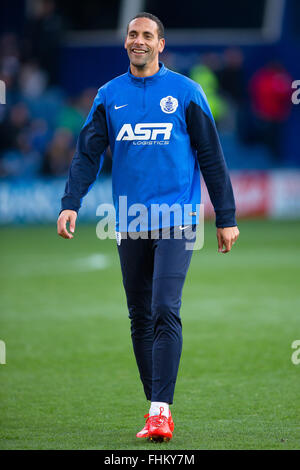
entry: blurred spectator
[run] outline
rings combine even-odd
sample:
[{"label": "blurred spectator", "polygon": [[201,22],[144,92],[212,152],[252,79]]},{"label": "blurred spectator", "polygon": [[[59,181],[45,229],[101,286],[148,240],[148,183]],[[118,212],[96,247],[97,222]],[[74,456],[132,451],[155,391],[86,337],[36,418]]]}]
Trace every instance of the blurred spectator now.
[{"label": "blurred spectator", "polygon": [[17,82],[20,65],[20,54],[19,50],[18,41],[16,35],[12,33],[5,33],[0,39],[0,79],[4,81],[6,85],[6,101],[7,105],[13,104],[17,99],[17,90],[18,86]]},{"label": "blurred spectator", "polygon": [[10,150],[15,148],[18,137],[22,132],[26,132],[26,130],[29,126],[30,120],[30,114],[28,109],[26,105],[22,102],[13,106],[10,110],[7,117],[0,125],[0,152],[6,150]]},{"label": "blurred spectator", "polygon": [[252,101],[253,110],[258,117],[267,121],[275,121],[279,122],[285,120],[289,115],[291,107],[291,87],[292,79],[281,64],[276,62],[271,62],[256,72],[252,78],[249,85],[250,94]]},{"label": "blurred spectator", "polygon": [[219,57],[215,54],[210,53],[202,56],[201,62],[192,67],[190,71],[190,78],[201,85],[204,91],[210,106],[212,113],[217,125],[221,119],[225,117],[226,113],[226,103],[220,94],[218,76],[217,74],[221,65]]},{"label": "blurred spectator", "polygon": [[74,135],[78,135],[83,124],[85,119],[85,115],[79,107],[78,101],[73,99],[69,99],[69,101],[62,106],[61,110],[58,115],[57,120],[57,127],[68,129]]},{"label": "blurred spectator", "polygon": [[276,62],[271,62],[256,72],[250,81],[249,88],[252,110],[255,117],[252,140],[265,143],[269,148],[275,160],[278,161],[281,156],[281,140],[282,124],[289,116],[291,109],[291,88],[292,78],[280,63]]},{"label": "blurred spectator", "polygon": [[58,78],[59,64],[58,62],[62,32],[62,22],[61,18],[56,11],[56,5],[54,0],[37,0],[33,3],[34,11],[34,17],[28,22],[28,26],[25,35],[25,42],[24,55],[26,60],[35,59],[43,70],[47,72],[49,79],[49,83],[52,85],[58,83]]},{"label": "blurred spectator", "polygon": [[219,78],[220,86],[224,94],[225,94],[232,99],[237,106],[241,105],[244,101],[246,97],[246,85],[245,81],[243,65],[244,59],[242,51],[238,48],[229,48],[224,51],[223,62],[223,66],[218,74]]},{"label": "blurred spectator", "polygon": [[40,172],[42,160],[41,155],[32,148],[26,132],[22,132],[16,137],[15,147],[4,153],[0,161],[0,177],[11,178],[21,178],[23,179],[38,176]]},{"label": "blurred spectator", "polygon": [[177,63],[176,65],[177,59],[177,54],[175,53],[170,52],[170,51],[165,49],[160,56],[160,61],[164,63],[165,66],[173,71],[177,71]]},{"label": "blurred spectator", "polygon": [[0,125],[0,177],[30,177],[38,174],[41,168],[42,155],[34,148],[31,134],[31,128],[32,124],[30,120],[30,114],[28,109],[24,103],[19,103],[12,107],[6,119]]},{"label": "blurred spectator", "polygon": [[31,122],[29,135],[31,144],[34,149],[42,155],[43,155],[49,142],[51,138],[51,132],[49,128],[48,123],[43,119],[39,118],[35,119]]},{"label": "blurred spectator", "polygon": [[72,132],[74,136],[78,135],[92,106],[95,97],[97,93],[97,89],[93,88],[88,88],[81,93],[78,98],[69,98],[68,101],[63,104],[57,118],[56,126],[68,129]]},{"label": "blurred spectator", "polygon": [[67,129],[62,128],[58,128],[55,132],[53,139],[50,143],[46,152],[44,161],[43,170],[43,174],[50,176],[64,176],[68,173],[69,166],[75,151],[74,144],[74,139],[72,133]]},{"label": "blurred spectator", "polygon": [[224,50],[222,66],[218,73],[221,91],[227,103],[226,127],[235,133],[243,141],[243,135],[247,126],[248,102],[246,83],[244,75],[244,57],[242,51],[236,47],[232,47]]},{"label": "blurred spectator", "polygon": [[19,85],[20,91],[24,98],[35,98],[41,96],[44,92],[46,88],[47,84],[47,76],[43,70],[38,67],[38,66],[33,60],[22,65],[20,72],[19,79]]},{"label": "blurred spectator", "polygon": [[97,88],[95,88],[91,87],[84,90],[83,91],[79,97],[77,101],[77,104],[78,108],[84,117],[85,119],[88,114],[91,108],[96,95],[97,95]]}]

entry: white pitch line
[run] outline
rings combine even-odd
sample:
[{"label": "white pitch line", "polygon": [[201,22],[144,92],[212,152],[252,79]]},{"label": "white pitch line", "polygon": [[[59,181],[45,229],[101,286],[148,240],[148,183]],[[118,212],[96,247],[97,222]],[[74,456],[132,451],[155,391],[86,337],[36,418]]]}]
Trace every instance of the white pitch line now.
[{"label": "white pitch line", "polygon": [[12,278],[38,276],[56,275],[56,276],[68,274],[66,273],[84,272],[102,270],[107,268],[111,264],[108,255],[99,253],[95,253],[90,255],[71,259],[62,257],[51,257],[47,258],[41,257],[35,258],[31,257],[29,261],[26,256],[22,259],[19,259],[17,264],[10,265],[8,269],[0,273],[0,277],[8,277]]},{"label": "white pitch line", "polygon": [[94,254],[87,257],[76,260],[75,259],[74,265],[76,269],[80,271],[99,270],[107,268],[109,265],[109,263],[107,255],[99,254]]}]

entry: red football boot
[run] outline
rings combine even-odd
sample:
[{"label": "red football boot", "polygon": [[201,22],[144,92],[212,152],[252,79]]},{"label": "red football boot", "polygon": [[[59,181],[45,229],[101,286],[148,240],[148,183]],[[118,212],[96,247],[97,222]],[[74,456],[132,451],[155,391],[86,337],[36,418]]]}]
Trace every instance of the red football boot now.
[{"label": "red football boot", "polygon": [[136,436],[138,438],[147,438],[149,433],[149,413],[148,413],[144,415],[144,418],[146,418],[146,422],[145,425],[142,430],[137,433]]},{"label": "red football boot", "polygon": [[149,429],[148,433],[148,437],[150,441],[159,442],[165,442],[169,441],[172,437],[172,433],[171,428],[172,427],[174,430],[174,424],[172,419],[169,414],[169,418],[165,417],[162,413],[164,409],[163,407],[160,407],[160,414],[158,415],[149,417],[149,423],[148,425]]},{"label": "red football boot", "polygon": [[[139,438],[148,438],[149,436],[149,413],[148,413],[144,415],[144,418],[146,418],[146,422],[145,425],[141,431],[136,434],[136,437]],[[171,411],[169,411],[169,420],[168,418],[169,426],[172,433],[174,430],[174,423],[172,418]]]},{"label": "red football boot", "polygon": [[170,409],[169,412],[169,417],[168,422],[169,420],[169,426],[172,433],[173,433],[174,429],[174,423],[172,417]]}]

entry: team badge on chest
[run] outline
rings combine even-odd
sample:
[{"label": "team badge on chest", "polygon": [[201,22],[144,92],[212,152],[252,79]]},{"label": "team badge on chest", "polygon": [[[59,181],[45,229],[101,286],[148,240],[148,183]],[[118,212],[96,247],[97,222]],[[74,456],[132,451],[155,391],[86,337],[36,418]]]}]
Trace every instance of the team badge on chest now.
[{"label": "team badge on chest", "polygon": [[178,106],[178,100],[175,98],[171,96],[167,96],[167,97],[161,99],[160,104],[160,106],[163,112],[169,114],[174,113],[176,110]]}]

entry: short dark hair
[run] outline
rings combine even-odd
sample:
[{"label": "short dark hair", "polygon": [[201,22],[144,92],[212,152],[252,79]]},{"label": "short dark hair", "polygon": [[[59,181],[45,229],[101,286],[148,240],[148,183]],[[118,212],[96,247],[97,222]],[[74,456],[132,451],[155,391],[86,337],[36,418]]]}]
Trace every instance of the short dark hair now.
[{"label": "short dark hair", "polygon": [[127,26],[127,32],[128,34],[129,25],[132,21],[138,18],[147,18],[153,21],[157,24],[158,34],[158,38],[160,39],[164,38],[164,27],[162,23],[159,19],[159,18],[152,14],[147,12],[140,12],[142,13],[138,13],[135,17],[130,20]]}]

